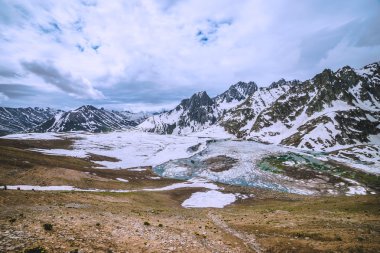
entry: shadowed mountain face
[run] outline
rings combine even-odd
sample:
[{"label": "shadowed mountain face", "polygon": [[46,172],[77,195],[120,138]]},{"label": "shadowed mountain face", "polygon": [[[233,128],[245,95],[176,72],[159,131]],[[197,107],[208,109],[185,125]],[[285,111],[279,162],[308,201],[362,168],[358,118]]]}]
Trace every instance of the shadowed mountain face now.
[{"label": "shadowed mountain face", "polygon": [[100,132],[105,132],[124,129],[132,126],[136,126],[137,124],[135,121],[127,120],[124,114],[113,111],[113,112],[102,109],[99,109],[95,107],[90,105],[86,105],[74,110],[60,113],[55,116],[32,130],[38,132],[62,132],[77,131]]},{"label": "shadowed mountain face", "polygon": [[366,66],[361,69],[356,69],[346,66],[335,72],[327,69],[309,80],[303,82],[297,81],[286,81],[282,79],[265,88],[258,88],[254,82],[244,83],[240,82],[232,86],[225,92],[212,99],[204,92],[195,94],[189,99],[185,99],[174,110],[149,118],[139,126],[143,129],[153,132],[182,134],[202,130],[214,125],[222,126],[227,131],[241,138],[311,149],[324,149],[340,145],[346,145],[362,143],[375,143],[380,133],[380,63],[377,62]]},{"label": "shadowed mountain face", "polygon": [[0,107],[0,135],[4,135],[12,133],[25,131],[31,128],[35,127],[49,119],[61,111],[56,110],[49,108],[37,108],[39,107],[31,108],[32,107],[24,108],[18,108]]},{"label": "shadowed mountain face", "polygon": [[87,105],[66,112],[49,108],[12,108],[0,107],[0,135],[23,132],[65,132],[76,131],[99,132],[105,132],[124,129],[136,126],[147,118],[151,114],[141,113],[134,113],[126,111],[110,111],[103,109],[99,109],[91,105]]}]

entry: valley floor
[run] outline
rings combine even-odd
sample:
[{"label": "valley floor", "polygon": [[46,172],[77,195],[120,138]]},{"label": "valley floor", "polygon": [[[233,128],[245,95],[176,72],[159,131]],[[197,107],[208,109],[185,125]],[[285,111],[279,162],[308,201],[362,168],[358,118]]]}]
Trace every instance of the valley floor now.
[{"label": "valley floor", "polygon": [[[196,190],[182,189],[176,191],[162,192],[114,193],[63,192],[0,191],[0,252],[16,252],[41,246],[49,252],[117,252],[378,252],[380,248],[380,224],[379,207],[380,199],[378,195],[347,197],[302,198],[289,196],[262,197],[258,199],[242,200],[222,209],[187,209],[181,207],[181,202]],[[52,224],[52,230],[44,230],[44,224]]]},{"label": "valley floor", "polygon": [[[0,185],[29,185],[48,186],[67,185],[82,189],[93,188],[100,189],[105,192],[0,190],[0,252],[39,252],[31,249],[44,249],[48,252],[245,252],[380,252],[380,194],[346,196],[307,196],[249,187],[226,185],[218,183],[202,183],[197,187],[185,185],[178,180],[159,177],[148,167],[131,170],[112,170],[98,167],[96,160],[111,160],[113,158],[94,154],[89,158],[47,155],[30,149],[69,149],[74,141],[69,139],[47,140],[14,140],[0,139]],[[214,188],[224,194],[238,194],[250,197],[244,198],[236,198],[235,202],[222,208],[183,208],[183,203],[195,193],[210,191]],[[127,192],[106,192],[113,189],[125,190]],[[179,184],[183,185],[173,190],[169,188]],[[155,191],[146,191],[146,189],[162,189]]]}]

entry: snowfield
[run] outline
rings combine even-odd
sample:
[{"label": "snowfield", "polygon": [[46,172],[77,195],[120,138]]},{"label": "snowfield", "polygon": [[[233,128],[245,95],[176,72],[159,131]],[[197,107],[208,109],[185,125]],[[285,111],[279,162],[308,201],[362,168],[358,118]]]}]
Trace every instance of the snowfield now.
[{"label": "snowfield", "polygon": [[[260,143],[252,141],[234,140],[220,128],[215,126],[187,136],[165,135],[143,132],[135,129],[131,130],[97,134],[80,132],[62,133],[47,133],[15,134],[2,137],[8,139],[53,140],[69,138],[73,140],[72,149],[33,149],[36,151],[51,155],[61,155],[85,158],[94,154],[113,158],[117,161],[95,161],[106,169],[119,169],[144,170],[144,166],[152,166],[154,171],[160,176],[187,180],[186,182],[175,184],[157,189],[144,189],[149,191],[171,190],[186,187],[206,188],[212,190],[221,189],[214,182],[263,188],[305,195],[319,194],[318,190],[319,184],[318,179],[306,181],[291,179],[284,175],[264,170],[257,164],[260,160],[271,155],[275,156],[282,154],[291,153],[306,157],[310,157],[322,162],[334,159],[364,172],[380,175],[379,146],[355,147],[339,150],[334,153],[318,153],[277,145]],[[346,194],[365,194],[371,191],[361,184],[350,185],[348,181],[345,187],[349,187]],[[37,190],[84,190],[69,188],[72,186],[62,186],[63,188],[52,188],[40,186],[30,186]],[[197,199],[204,197],[202,193],[195,196],[185,204],[188,206],[195,206]],[[299,162],[288,160],[281,163],[286,166],[303,166]],[[338,194],[337,189],[324,188],[323,192]],[[354,160],[350,159],[352,153],[356,153],[358,159]],[[118,181],[128,183],[127,179],[117,178]],[[27,186],[16,186],[22,189],[33,189]],[[209,167],[216,166],[214,170]],[[342,186],[338,189],[342,192]],[[208,194],[220,194],[214,192]],[[114,190],[118,192],[123,190]]]},{"label": "snowfield", "polygon": [[[64,155],[83,158],[93,154],[111,157],[120,160],[116,162],[106,161],[99,161],[98,163],[106,168],[113,169],[121,169],[146,166],[155,166],[170,160],[189,157],[198,152],[206,148],[206,142],[209,138],[200,138],[196,136],[161,135],[133,130],[126,131],[95,134],[79,132],[67,133],[43,133],[21,134],[8,135],[4,138],[19,139],[29,139],[33,140],[37,139],[48,140],[67,138],[74,138],[73,150],[59,149],[34,149],[36,151],[52,155]],[[196,150],[188,149],[193,146],[197,146]]]}]

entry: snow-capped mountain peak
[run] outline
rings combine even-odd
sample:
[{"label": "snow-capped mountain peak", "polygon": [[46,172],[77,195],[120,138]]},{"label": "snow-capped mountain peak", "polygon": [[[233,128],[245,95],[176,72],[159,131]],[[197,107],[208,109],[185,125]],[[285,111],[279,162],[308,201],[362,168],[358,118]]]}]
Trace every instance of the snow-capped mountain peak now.
[{"label": "snow-capped mountain peak", "polygon": [[160,133],[171,134],[185,134],[190,132],[199,131],[215,124],[217,120],[224,111],[239,104],[250,95],[254,93],[258,89],[256,84],[253,82],[246,83],[242,82],[238,82],[230,87],[228,90],[211,99],[205,91],[195,93],[189,99],[183,99],[179,105],[174,109],[160,115],[151,117],[138,126],[143,130]]},{"label": "snow-capped mountain peak", "polygon": [[250,95],[251,95],[256,91],[258,90],[258,86],[254,82],[250,82],[246,83],[241,81],[233,85],[227,90],[221,94],[215,97],[214,99],[218,104],[225,103],[230,103],[234,101],[240,101],[245,99]]},{"label": "snow-capped mountain peak", "polygon": [[189,99],[185,99],[173,110],[146,120],[138,127],[151,132],[182,134],[202,130],[212,125],[222,126],[228,132],[240,138],[250,139],[259,141],[286,145],[317,150],[324,150],[338,146],[344,146],[362,143],[372,143],[380,138],[380,63],[376,62],[360,69],[356,69],[346,66],[336,71],[326,69],[312,78],[303,82],[297,81],[287,81],[283,79],[273,83],[268,87],[259,87],[253,82],[247,83],[239,82],[233,85],[226,91],[211,100],[205,92],[196,93]]}]

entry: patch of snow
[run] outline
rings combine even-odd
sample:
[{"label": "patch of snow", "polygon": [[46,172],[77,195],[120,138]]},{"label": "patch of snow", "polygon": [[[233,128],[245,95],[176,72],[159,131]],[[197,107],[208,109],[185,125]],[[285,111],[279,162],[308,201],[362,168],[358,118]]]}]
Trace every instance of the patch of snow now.
[{"label": "patch of snow", "polygon": [[182,204],[183,207],[188,208],[222,208],[236,201],[236,197],[234,194],[230,193],[224,193],[214,190],[210,190],[212,191],[202,192],[197,192],[192,194],[190,198],[185,200]]},{"label": "patch of snow", "polygon": [[89,156],[85,150],[78,150],[72,149],[74,150],[64,149],[30,149],[30,150],[39,152],[44,154],[51,155],[57,155],[74,157],[81,158],[85,158]]},{"label": "patch of snow", "polygon": [[235,195],[238,199],[242,199],[242,200],[250,198],[253,198],[254,196],[254,194],[247,194],[235,193]]},{"label": "patch of snow", "polygon": [[228,110],[232,108],[237,106],[243,102],[244,102],[244,99],[240,101],[236,100],[234,100],[230,102],[223,101],[223,102],[218,103],[218,109],[222,111],[224,110]]},{"label": "patch of snow", "polygon": [[367,193],[366,189],[364,187],[360,186],[351,186],[347,187],[350,189],[346,192],[346,195],[350,196],[355,195],[366,195]]},{"label": "patch of snow", "polygon": [[235,136],[225,131],[223,127],[217,125],[213,125],[203,130],[196,132],[191,133],[186,136],[201,137],[205,138],[222,139],[227,139],[236,138]]},{"label": "patch of snow", "polygon": [[380,146],[380,135],[369,135],[369,139],[371,143],[375,144]]},{"label": "patch of snow", "polygon": [[72,186],[41,186],[23,185],[7,185],[7,189],[12,190],[24,190],[29,191],[33,190],[40,191],[69,191],[78,190],[78,189]]},{"label": "patch of snow", "polygon": [[50,132],[46,132],[48,133],[34,133],[16,134],[12,134],[0,137],[0,138],[7,139],[13,139],[32,140],[60,140],[65,134],[56,133]]},{"label": "patch of snow", "polygon": [[133,171],[145,171],[148,169],[144,168],[138,167],[136,168],[131,168],[128,170]]},{"label": "patch of snow", "polygon": [[129,180],[121,178],[117,178],[115,179],[122,182],[127,182],[125,183],[129,182]]},{"label": "patch of snow", "polygon": [[[44,186],[22,185],[7,185],[7,189],[12,190],[24,190],[29,191],[33,190],[38,191],[69,191],[92,192],[113,192],[118,193],[131,192],[150,191],[148,192],[159,191],[168,191],[177,189],[182,188],[204,188],[213,190],[222,189],[215,184],[203,179],[195,178],[188,181],[181,183],[177,183],[163,187],[159,188],[148,188],[136,190],[114,190],[92,189],[85,189],[77,188],[73,186]],[[117,180],[124,182],[129,182],[126,180],[121,178],[117,178]]]},{"label": "patch of snow", "polygon": [[296,162],[292,161],[288,160],[290,161],[286,161],[282,162],[283,165],[290,166],[295,166],[296,164]]},{"label": "patch of snow", "polygon": [[182,183],[177,183],[167,186],[159,188],[148,189],[144,189],[144,191],[164,191],[177,189],[182,188],[205,188],[214,190],[221,189],[220,187],[219,187],[215,184],[208,181],[204,179],[198,178],[194,178]]}]

